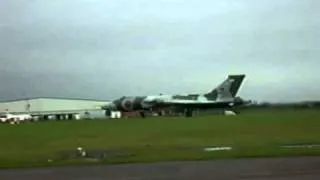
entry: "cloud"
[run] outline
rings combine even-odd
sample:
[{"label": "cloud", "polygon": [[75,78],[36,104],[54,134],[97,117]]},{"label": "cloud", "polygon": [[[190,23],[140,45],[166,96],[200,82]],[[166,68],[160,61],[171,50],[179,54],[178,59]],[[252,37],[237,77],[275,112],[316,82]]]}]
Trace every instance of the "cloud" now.
[{"label": "cloud", "polygon": [[[180,0],[150,1],[143,0],[135,1],[89,1],[85,0],[73,1],[25,1],[15,2],[7,0],[0,2],[0,24],[5,25],[0,27],[0,70],[1,82],[10,86],[1,90],[0,99],[20,98],[17,89],[31,96],[78,96],[82,98],[90,97],[112,99],[124,95],[140,95],[164,93],[206,92],[210,90],[230,73],[247,73],[247,80],[241,91],[242,95],[259,100],[283,100],[320,98],[316,92],[320,89],[314,84],[320,80],[316,75],[320,54],[319,48],[320,23],[318,10],[319,2],[310,0],[302,1],[285,0],[281,1],[260,1],[248,0],[208,1],[204,0],[184,1]],[[58,84],[66,90],[56,89]]]}]

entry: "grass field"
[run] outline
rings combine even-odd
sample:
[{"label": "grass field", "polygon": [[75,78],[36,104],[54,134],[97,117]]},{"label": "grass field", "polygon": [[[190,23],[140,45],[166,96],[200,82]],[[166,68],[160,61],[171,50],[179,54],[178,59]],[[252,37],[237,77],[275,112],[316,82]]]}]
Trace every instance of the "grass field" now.
[{"label": "grass field", "polygon": [[[288,149],[280,148],[279,145],[288,144],[311,143],[320,144],[320,113],[316,110],[286,110],[282,111],[274,110],[258,111],[247,111],[237,116],[205,116],[189,118],[179,117],[158,117],[142,119],[138,118],[107,120],[92,120],[30,123],[17,125],[0,124],[0,168],[57,165],[99,163],[143,162],[173,160],[196,160],[205,159],[274,156],[313,155],[320,155],[320,148],[300,149]],[[80,146],[89,149],[115,149],[131,153],[131,156],[111,156],[99,162],[82,159],[64,159],[60,158],[59,152],[73,150]],[[204,152],[202,147],[211,147],[214,146],[233,146],[232,151]],[[49,158],[53,162],[48,162]]]}]

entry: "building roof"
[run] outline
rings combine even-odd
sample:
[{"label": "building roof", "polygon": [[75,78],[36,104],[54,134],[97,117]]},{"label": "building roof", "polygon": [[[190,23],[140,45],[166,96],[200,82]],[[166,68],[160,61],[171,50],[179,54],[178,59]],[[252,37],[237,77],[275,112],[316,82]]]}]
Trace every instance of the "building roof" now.
[{"label": "building roof", "polygon": [[31,98],[23,98],[8,100],[0,100],[0,102],[7,102],[22,101],[30,100],[39,99],[52,99],[67,100],[76,100],[91,101],[98,101],[107,102],[111,100],[92,99],[80,98],[61,97],[33,97]]}]

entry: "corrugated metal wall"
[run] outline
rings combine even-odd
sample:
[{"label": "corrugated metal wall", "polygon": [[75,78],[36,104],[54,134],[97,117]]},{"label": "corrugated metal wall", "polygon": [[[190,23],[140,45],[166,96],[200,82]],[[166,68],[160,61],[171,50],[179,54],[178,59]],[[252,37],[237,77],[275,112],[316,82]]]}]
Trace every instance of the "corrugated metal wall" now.
[{"label": "corrugated metal wall", "polygon": [[8,112],[13,112],[17,113],[26,112],[44,112],[65,111],[75,111],[94,110],[99,108],[97,107],[105,104],[109,102],[105,101],[107,102],[101,101],[87,100],[83,100],[63,99],[37,98],[35,99],[26,100],[22,100],[7,102],[1,102],[0,105],[0,112],[6,112],[8,109]]}]

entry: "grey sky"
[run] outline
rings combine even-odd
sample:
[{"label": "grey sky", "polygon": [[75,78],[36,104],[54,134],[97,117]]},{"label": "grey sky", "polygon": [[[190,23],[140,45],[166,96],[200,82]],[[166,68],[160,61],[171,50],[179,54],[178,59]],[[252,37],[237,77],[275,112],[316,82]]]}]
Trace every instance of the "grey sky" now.
[{"label": "grey sky", "polygon": [[320,78],[318,70],[320,66],[320,1],[316,0],[211,0],[134,0],[54,0],[1,0],[0,5],[0,99],[11,99],[29,96],[55,96],[89,98],[114,99],[124,95],[137,95],[206,92],[210,90],[223,80],[230,73],[246,73],[247,77],[239,94],[244,97],[259,100],[283,101],[320,99]]}]

